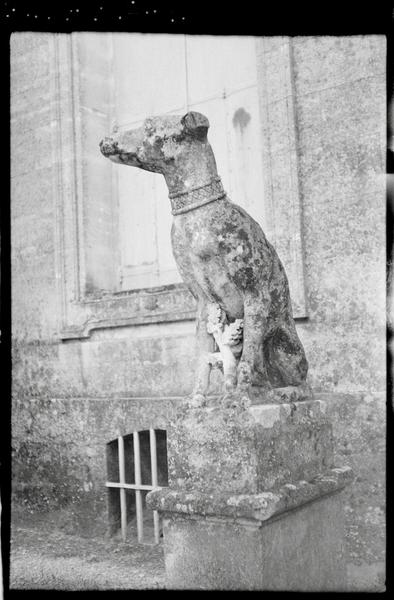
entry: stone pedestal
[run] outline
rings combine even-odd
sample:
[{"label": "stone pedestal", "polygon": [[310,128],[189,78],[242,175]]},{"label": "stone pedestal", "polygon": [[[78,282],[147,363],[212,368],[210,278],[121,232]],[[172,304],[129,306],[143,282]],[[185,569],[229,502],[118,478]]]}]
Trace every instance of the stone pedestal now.
[{"label": "stone pedestal", "polygon": [[151,492],[147,498],[148,505],[162,513],[166,572],[169,587],[175,589],[218,589],[316,591],[342,591],[346,589],[343,549],[343,512],[340,492],[353,477],[350,468],[334,468],[331,425],[325,414],[325,403],[312,399],[286,403],[287,397],[268,397],[279,403],[255,405],[244,408],[224,408],[218,403],[205,408],[181,408],[170,425],[168,434],[169,486]]}]

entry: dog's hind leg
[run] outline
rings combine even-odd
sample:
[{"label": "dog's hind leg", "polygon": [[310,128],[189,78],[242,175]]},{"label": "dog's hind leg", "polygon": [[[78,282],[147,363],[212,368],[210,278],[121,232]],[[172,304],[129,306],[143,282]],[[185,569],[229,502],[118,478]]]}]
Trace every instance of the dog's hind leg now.
[{"label": "dog's hind leg", "polygon": [[260,387],[267,389],[271,387],[264,362],[264,355],[262,351],[262,345],[267,326],[267,314],[264,309],[266,305],[260,296],[252,295],[245,298],[244,311],[243,347],[241,359],[238,368],[238,374],[237,389],[243,392],[248,392],[250,386],[257,380]]},{"label": "dog's hind leg", "polygon": [[272,337],[267,342],[265,349],[266,362],[269,377],[273,387],[294,386],[299,386],[305,381],[308,369],[308,364],[305,355],[303,347],[300,341],[293,322],[286,322],[277,329]]}]

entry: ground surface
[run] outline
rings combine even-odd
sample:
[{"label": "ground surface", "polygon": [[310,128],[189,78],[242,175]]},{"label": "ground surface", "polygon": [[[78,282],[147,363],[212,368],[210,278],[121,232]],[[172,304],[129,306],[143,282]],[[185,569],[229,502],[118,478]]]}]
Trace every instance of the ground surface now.
[{"label": "ground surface", "polygon": [[110,540],[89,539],[65,534],[55,530],[51,532],[23,527],[12,527],[10,563],[10,589],[90,590],[131,589],[163,589],[165,585],[165,577],[162,544],[155,546],[139,545],[130,541],[126,543]]},{"label": "ground surface", "polygon": [[[90,590],[133,589],[165,589],[165,575],[162,543],[158,545],[140,545],[135,542],[135,532],[130,532],[130,541],[124,543],[118,539],[88,538],[64,533],[43,522],[26,522],[12,526],[11,537],[10,572],[10,589]],[[348,591],[384,592],[385,566],[383,562],[376,562],[372,564],[348,564]]]}]

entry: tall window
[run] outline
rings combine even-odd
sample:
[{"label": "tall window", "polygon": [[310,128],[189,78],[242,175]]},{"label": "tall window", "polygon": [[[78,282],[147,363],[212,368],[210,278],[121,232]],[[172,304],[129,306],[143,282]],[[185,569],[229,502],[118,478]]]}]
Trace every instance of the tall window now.
[{"label": "tall window", "polygon": [[[113,121],[122,129],[138,127],[147,116],[161,114],[185,114],[189,109],[201,112],[207,116],[210,122],[208,137],[214,151],[220,176],[231,200],[242,206],[263,226],[265,222],[261,148],[261,129],[258,100],[255,41],[252,37],[222,37],[171,35],[113,35],[114,105]],[[163,285],[181,281],[172,255],[170,232],[172,218],[166,185],[163,176],[133,168],[118,166],[114,170],[119,207],[120,238],[121,242],[119,284],[121,290],[133,289]]]},{"label": "tall window", "polygon": [[[98,143],[116,123],[122,129],[138,127],[148,115],[183,114],[190,110],[200,111],[208,117],[211,125],[208,135],[214,151],[220,176],[231,200],[242,206],[260,223],[279,254],[288,275],[294,311],[297,317],[306,317],[302,240],[302,206],[298,180],[298,166],[295,92],[290,38],[223,37],[146,34],[75,32],[71,36],[60,34],[51,37],[53,97],[57,99],[52,105],[52,153],[57,165],[54,192],[57,220],[56,230],[62,299],[61,339],[88,336],[93,328],[123,323],[150,322],[163,310],[167,316],[191,318],[189,303],[182,286],[160,291],[151,290],[148,300],[143,294],[116,293],[177,283],[180,279],[172,254],[170,235],[172,218],[166,185],[161,175],[111,163],[100,154]],[[117,312],[112,311],[111,301],[116,299]]]}]

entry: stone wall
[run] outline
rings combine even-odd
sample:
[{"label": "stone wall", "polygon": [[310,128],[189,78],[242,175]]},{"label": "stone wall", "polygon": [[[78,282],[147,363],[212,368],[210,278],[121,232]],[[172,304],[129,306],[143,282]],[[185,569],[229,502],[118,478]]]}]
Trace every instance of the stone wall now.
[{"label": "stone wall", "polygon": [[299,329],[309,357],[314,388],[344,392],[381,392],[385,390],[385,259],[385,176],[385,43],[381,37],[367,36],[350,38],[296,38],[293,44],[293,54],[297,105],[296,112],[298,127],[298,159],[303,207],[303,227],[304,259],[310,320]]},{"label": "stone wall", "polygon": [[356,480],[347,492],[347,521],[350,570],[362,577],[373,572],[373,565],[384,560],[385,512],[384,478],[385,468],[385,254],[385,179],[385,42],[379,36],[347,38],[295,38],[293,45],[293,53],[296,95],[300,183],[303,202],[303,233],[306,286],[308,298],[309,320],[298,327],[309,360],[311,382],[315,390],[334,392],[331,407],[338,459],[354,467]]},{"label": "stone wall", "polygon": [[[65,258],[59,250],[59,217],[69,219],[55,200],[59,190],[59,173],[75,160],[72,145],[60,151],[56,134],[57,74],[52,34],[18,33],[11,36],[11,161],[13,392],[12,427],[14,512],[57,514],[56,522],[72,531],[77,524],[88,535],[104,532],[106,526],[105,481],[105,445],[121,432],[128,433],[135,427],[163,426],[176,400],[190,391],[194,367],[193,320],[94,329],[89,336],[61,341],[65,298],[62,275]],[[329,395],[339,464],[350,464],[357,477],[347,494],[346,504],[349,569],[356,576],[363,574],[367,587],[384,562],[385,330],[385,216],[384,208],[385,128],[385,38],[368,36],[343,38],[295,37],[290,44],[296,133],[296,167],[302,212],[301,218],[307,318],[296,322],[310,365],[310,381],[317,394]],[[260,47],[258,59],[265,53],[275,75],[275,62],[282,58],[284,39],[274,38]],[[72,310],[75,300],[67,300]]]}]

